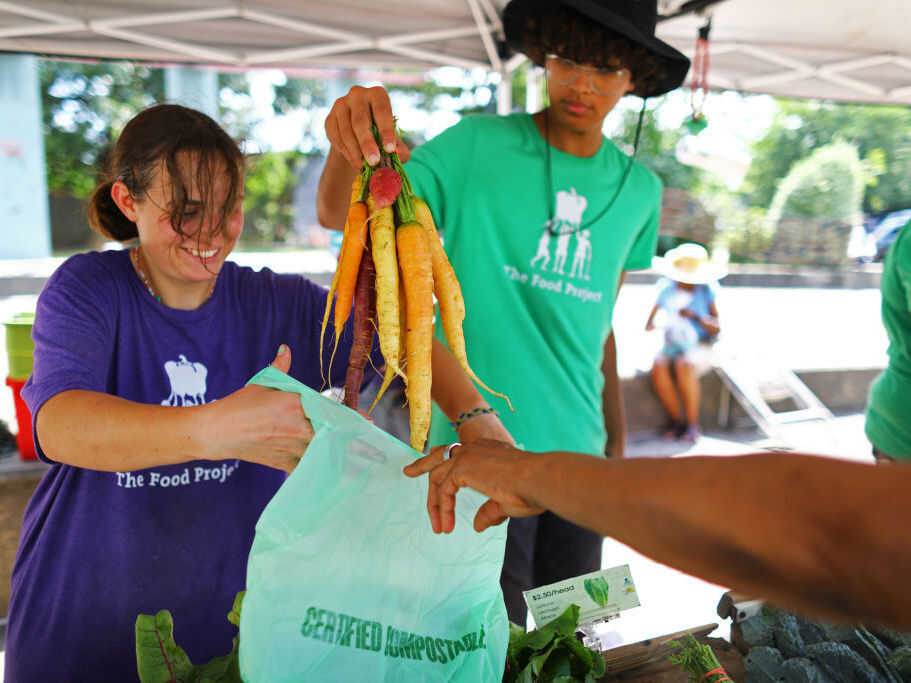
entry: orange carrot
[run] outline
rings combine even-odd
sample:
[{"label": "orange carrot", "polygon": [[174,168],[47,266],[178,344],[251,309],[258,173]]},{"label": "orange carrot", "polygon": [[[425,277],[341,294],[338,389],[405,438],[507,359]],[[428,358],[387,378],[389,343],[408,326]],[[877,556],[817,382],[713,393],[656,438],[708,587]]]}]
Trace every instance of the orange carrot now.
[{"label": "orange carrot", "polygon": [[431,366],[433,327],[433,282],[431,258],[427,248],[423,225],[412,220],[399,226],[396,231],[396,242],[399,264],[405,292],[407,325],[405,335],[407,374],[406,395],[409,405],[410,445],[416,451],[423,452],[429,430],[431,410]]},{"label": "orange carrot", "polygon": [[439,238],[430,209],[424,200],[419,197],[414,197],[413,202],[415,217],[424,230],[430,250],[430,255],[432,260],[433,290],[436,297],[446,338],[451,350],[466,373],[483,388],[492,394],[505,399],[510,409],[514,410],[508,396],[490,389],[474,372],[468,364],[466,345],[462,325],[466,312],[461,289],[453,268],[447,257]]},{"label": "orange carrot", "polygon": [[[359,263],[366,234],[366,205],[360,200],[365,183],[365,177],[368,172],[367,167],[360,175],[356,176],[352,183],[350,204],[343,235],[343,239],[336,270],[327,297],[320,335],[320,362],[321,376],[325,384],[326,378],[323,365],[323,348],[325,333],[332,305],[333,297],[337,292],[342,281],[346,281],[345,287],[348,287],[347,280],[352,278],[356,280],[358,265],[352,265],[353,256],[345,257],[346,251],[355,252]],[[334,328],[336,341],[331,355],[334,356],[340,330],[348,316],[347,312],[340,326],[338,320],[339,316],[338,305],[343,299],[339,295],[336,305]],[[348,312],[350,312],[351,300],[354,286],[352,281],[348,297]],[[352,236],[352,225],[356,226],[363,234]],[[358,221],[362,209],[355,206],[362,205],[364,218]],[[357,242],[360,246],[352,249],[349,245],[353,242]],[[345,268],[353,269],[352,273],[346,272]]]},{"label": "orange carrot", "polygon": [[338,268],[340,272],[337,288],[337,296],[334,319],[334,324],[336,335],[340,333],[351,312],[356,281],[367,237],[367,203],[356,201],[349,206],[343,249]]}]

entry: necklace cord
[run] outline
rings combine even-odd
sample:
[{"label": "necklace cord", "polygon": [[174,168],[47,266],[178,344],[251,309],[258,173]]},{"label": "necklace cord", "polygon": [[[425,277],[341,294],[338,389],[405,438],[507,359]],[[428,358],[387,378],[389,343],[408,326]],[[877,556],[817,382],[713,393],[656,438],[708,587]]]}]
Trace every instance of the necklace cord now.
[{"label": "necklace cord", "polygon": [[555,198],[553,188],[553,178],[551,156],[551,144],[549,138],[549,119],[548,108],[544,112],[545,143],[546,153],[549,220],[546,225],[548,230],[553,237],[562,234],[573,234],[584,228],[588,228],[602,219],[613,206],[625,185],[638,150],[647,98],[643,98],[643,103],[639,113],[634,139],[634,148],[626,165],[619,184],[610,201],[594,218],[584,223],[580,222],[578,226],[571,230],[554,229],[554,206]]}]

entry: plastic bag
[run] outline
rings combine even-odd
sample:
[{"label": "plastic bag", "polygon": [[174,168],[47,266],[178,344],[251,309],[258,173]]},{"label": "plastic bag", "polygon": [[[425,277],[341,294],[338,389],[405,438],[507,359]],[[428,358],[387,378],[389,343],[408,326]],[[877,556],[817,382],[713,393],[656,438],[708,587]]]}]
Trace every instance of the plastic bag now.
[{"label": "plastic bag", "polygon": [[353,411],[324,397],[270,366],[250,381],[280,390],[298,392],[316,434],[300,463],[268,505],[258,522],[248,564],[246,593],[240,620],[240,670],[246,683],[325,681],[501,681],[510,634],[499,579],[505,547],[506,524],[478,535],[473,529],[471,520],[484,498],[468,489],[459,493],[456,530],[450,535],[434,535],[426,513],[427,476],[411,480],[400,471],[419,454]]}]

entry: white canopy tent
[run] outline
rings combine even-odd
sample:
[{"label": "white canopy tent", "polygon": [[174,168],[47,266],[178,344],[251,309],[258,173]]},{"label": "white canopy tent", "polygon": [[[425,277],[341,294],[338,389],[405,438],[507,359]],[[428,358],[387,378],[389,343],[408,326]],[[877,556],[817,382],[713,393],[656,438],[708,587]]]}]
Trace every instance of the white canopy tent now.
[{"label": "white canopy tent", "polygon": [[[59,56],[128,59],[164,63],[202,64],[227,68],[258,68],[341,67],[370,69],[443,66],[482,67],[507,74],[523,61],[521,56],[506,57],[501,48],[502,30],[499,15],[507,0],[336,0],[329,2],[295,0],[0,0],[0,51]],[[908,0],[719,0],[708,9],[712,18],[709,83],[712,87],[778,95],[863,102],[911,104],[911,50],[907,38],[911,4]],[[708,16],[686,11],[700,0],[661,0],[658,34],[686,54],[692,55],[698,30]]]}]

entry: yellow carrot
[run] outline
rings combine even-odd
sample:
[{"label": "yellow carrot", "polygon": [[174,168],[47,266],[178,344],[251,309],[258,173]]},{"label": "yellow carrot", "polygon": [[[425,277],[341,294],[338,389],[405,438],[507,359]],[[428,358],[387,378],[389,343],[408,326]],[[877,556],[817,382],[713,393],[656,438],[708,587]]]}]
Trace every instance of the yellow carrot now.
[{"label": "yellow carrot", "polygon": [[[382,381],[375,397],[370,407],[367,411],[368,415],[372,412],[388,388],[392,381],[396,377],[396,373],[389,364],[386,364]],[[399,329],[404,331],[407,327],[406,316],[406,309],[404,288],[401,277],[399,277]],[[404,345],[400,345],[400,359],[399,366],[407,378],[407,366]]]},{"label": "yellow carrot", "polygon": [[405,340],[407,375],[406,395],[409,406],[410,444],[415,451],[423,452],[429,430],[431,411],[431,368],[433,325],[433,280],[431,259],[422,225],[413,220],[398,227],[396,234],[396,244],[402,280],[404,284],[406,307],[406,323]]},{"label": "yellow carrot", "polygon": [[399,362],[401,343],[398,304],[399,273],[396,256],[394,213],[392,207],[377,209],[372,199],[368,195],[367,202],[370,215],[369,226],[372,253],[376,270],[377,314],[377,331],[381,351],[389,371],[404,377]]},{"label": "yellow carrot", "polygon": [[415,196],[413,202],[415,217],[424,229],[432,261],[433,290],[436,297],[446,338],[450,348],[464,370],[473,380],[490,393],[505,399],[510,409],[514,410],[510,400],[506,395],[490,389],[474,372],[468,364],[466,345],[462,325],[466,312],[460,286],[457,278],[440,241],[430,209],[424,200]]}]

